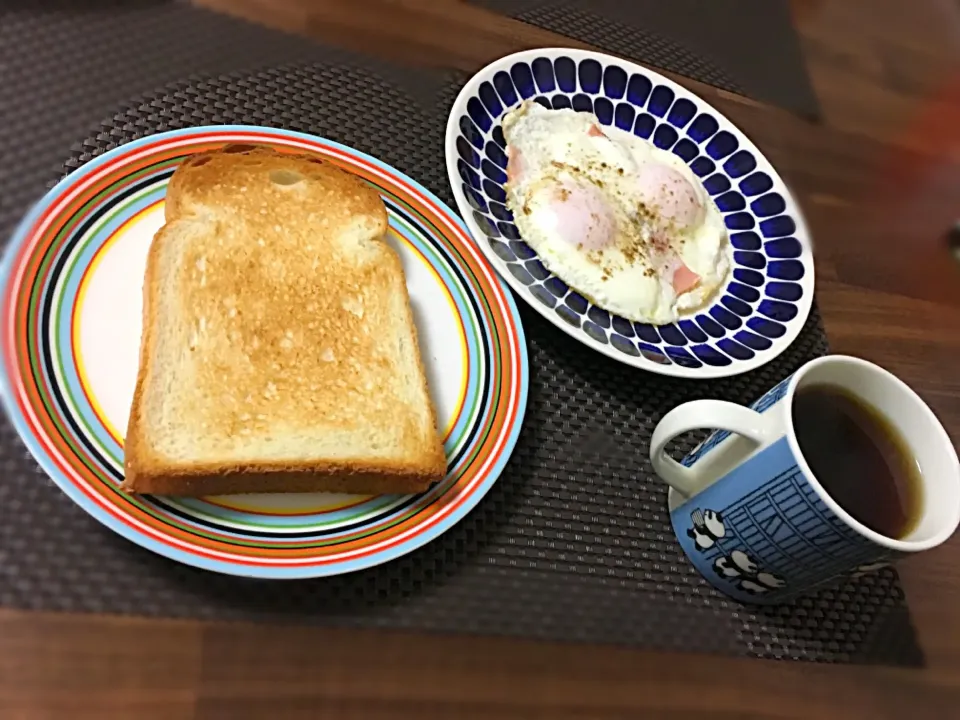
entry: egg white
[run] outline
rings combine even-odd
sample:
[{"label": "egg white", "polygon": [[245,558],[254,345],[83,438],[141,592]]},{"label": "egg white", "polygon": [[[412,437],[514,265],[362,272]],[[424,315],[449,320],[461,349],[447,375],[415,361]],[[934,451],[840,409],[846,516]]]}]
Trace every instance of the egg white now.
[{"label": "egg white", "polygon": [[[533,248],[548,269],[601,308],[632,320],[664,325],[702,307],[723,284],[729,271],[729,245],[721,214],[698,179],[681,158],[618,128],[602,127],[604,138],[587,134],[592,125],[600,126],[594,115],[567,110],[548,110],[530,101],[507,115],[502,126],[509,146],[521,152],[524,170],[520,178],[507,184],[507,202],[522,238]],[[686,265],[701,277],[698,286],[678,295],[670,282],[655,272],[648,256],[626,255],[617,247],[604,248],[601,257],[557,239],[556,216],[548,209],[545,185],[587,180],[595,187],[600,187],[617,219],[617,225],[648,239],[651,228],[638,223],[635,211],[638,202],[632,181],[643,164],[655,161],[670,166],[688,180],[698,194],[705,210],[703,221],[670,243]]]},{"label": "egg white", "polygon": [[[549,206],[549,193],[542,190],[549,182],[543,182],[538,186],[529,187],[524,206],[514,212],[515,222],[522,236],[537,253],[544,265],[568,284],[589,298],[594,304],[630,319],[645,319],[638,315],[638,308],[647,308],[649,317],[660,317],[659,309],[665,307],[670,301],[660,280],[645,257],[628,259],[618,247],[607,247],[602,254],[602,261],[598,262],[596,256],[566,242],[556,241],[558,230],[557,223],[561,221]],[[561,173],[548,180],[570,180]],[[625,222],[615,206],[618,223]]]}]

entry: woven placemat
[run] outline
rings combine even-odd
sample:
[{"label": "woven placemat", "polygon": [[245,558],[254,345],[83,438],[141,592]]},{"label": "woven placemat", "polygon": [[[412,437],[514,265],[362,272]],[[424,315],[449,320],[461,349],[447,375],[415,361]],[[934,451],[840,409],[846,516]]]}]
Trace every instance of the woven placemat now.
[{"label": "woven placemat", "polygon": [[810,118],[819,117],[819,106],[807,74],[799,39],[792,23],[788,0],[629,0],[468,0],[474,4],[591,45],[602,50],[645,64],[666,69],[718,87],[776,105]]},{"label": "woven placemat", "polygon": [[[23,608],[501,634],[657,648],[824,661],[919,665],[922,661],[895,571],[887,570],[825,590],[786,606],[761,611],[731,602],[708,585],[686,561],[670,531],[664,486],[654,476],[647,457],[650,433],[662,414],[680,402],[708,396],[746,403],[828,347],[815,309],[798,340],[777,360],[749,374],[714,382],[679,381],[638,371],[591,352],[523,306],[530,357],[531,385],[525,424],[515,452],[499,481],[471,514],[441,538],[397,561],[346,576],[310,581],[269,583],[210,574],[155,556],[110,533],[74,506],[37,468],[5,420],[0,429],[0,605]],[[61,173],[121,143],[162,130],[212,123],[251,123],[317,133],[374,155],[416,178],[452,205],[442,157],[445,116],[464,78],[408,74],[314,48],[315,61],[183,81],[125,104],[74,148]],[[37,132],[2,138],[0,149],[11,153],[17,140],[22,163],[34,161],[29,145],[42,146],[44,109],[38,101],[25,111],[33,115]],[[191,14],[194,25],[208,18],[221,44],[231,44],[231,28],[248,26]],[[22,205],[29,196],[12,175],[0,176],[0,197],[13,196]],[[167,50],[175,53],[180,37],[166,36]],[[261,48],[278,36],[265,32]]]}]

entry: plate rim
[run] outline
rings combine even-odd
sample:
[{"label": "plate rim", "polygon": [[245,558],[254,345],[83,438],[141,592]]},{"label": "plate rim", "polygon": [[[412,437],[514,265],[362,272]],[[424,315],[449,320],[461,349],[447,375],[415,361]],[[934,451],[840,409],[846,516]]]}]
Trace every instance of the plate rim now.
[{"label": "plate rim", "polygon": [[[450,108],[445,131],[445,161],[450,188],[460,214],[469,230],[472,239],[500,277],[540,315],[569,336],[594,351],[632,367],[658,374],[694,380],[706,380],[730,377],[752,371],[776,359],[797,340],[813,308],[816,270],[812,252],[813,244],[802,208],[776,167],[741,128],[707,100],[652,68],[608,53],[557,46],[551,46],[518,51],[493,60],[475,72],[463,85]],[[578,328],[574,328],[529,295],[529,289],[509,273],[501,272],[502,261],[485,242],[487,236],[473,218],[472,210],[460,187],[460,178],[456,168],[456,140],[459,133],[459,116],[466,113],[466,100],[475,95],[478,87],[495,68],[504,69],[510,62],[525,61],[561,53],[573,58],[595,59],[606,64],[615,63],[628,71],[642,73],[680,93],[693,97],[734,128],[746,145],[741,145],[763,159],[774,172],[784,191],[797,227],[796,235],[803,236],[805,276],[800,280],[806,291],[798,304],[800,310],[789,326],[783,338],[777,338],[775,342],[783,342],[779,348],[756,352],[750,360],[737,361],[727,366],[704,365],[699,368],[688,368],[673,362],[663,365],[641,356],[631,356],[592,339]]]},{"label": "plate rim", "polygon": [[56,461],[43,450],[20,406],[5,359],[10,351],[7,341],[7,290],[16,257],[30,237],[30,231],[45,211],[76,181],[122,154],[165,139],[207,133],[260,133],[277,134],[297,140],[318,142],[383,166],[437,205],[454,225],[462,227],[465,237],[472,239],[470,231],[456,212],[421,183],[387,162],[347,145],[319,135],[266,126],[237,124],[198,125],[150,134],[119,145],[89,160],[63,177],[26,211],[12,233],[0,258],[0,367],[0,402],[19,438],[42,471],[75,505],[116,534],[151,552],[177,562],[204,570],[226,575],[273,580],[292,580],[342,575],[390,562],[422,547],[453,527],[475,508],[498,480],[513,453],[525,420],[530,384],[529,357],[525,333],[518,307],[508,287],[482,252],[479,259],[489,267],[492,282],[499,283],[517,334],[518,374],[519,391],[516,420],[505,441],[501,456],[467,502],[425,532],[417,535],[396,546],[370,555],[326,565],[286,566],[240,565],[231,560],[205,558],[165,544],[153,544],[147,533],[122,522],[113,513],[88,498],[57,466]]}]

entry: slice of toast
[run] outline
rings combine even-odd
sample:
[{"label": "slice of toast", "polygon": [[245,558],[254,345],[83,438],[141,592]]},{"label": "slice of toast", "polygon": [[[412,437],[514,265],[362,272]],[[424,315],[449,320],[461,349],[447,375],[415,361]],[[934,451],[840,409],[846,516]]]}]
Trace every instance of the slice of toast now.
[{"label": "slice of toast", "polygon": [[428,391],[400,258],[384,240],[388,215],[376,189],[319,157],[283,154],[264,147],[236,145],[190,157],[174,173],[167,190],[164,227],[156,234],[149,252],[144,287],[143,328],[138,379],[125,442],[125,491],[190,496],[233,493],[322,491],[373,494],[421,492],[445,475],[446,461]]}]

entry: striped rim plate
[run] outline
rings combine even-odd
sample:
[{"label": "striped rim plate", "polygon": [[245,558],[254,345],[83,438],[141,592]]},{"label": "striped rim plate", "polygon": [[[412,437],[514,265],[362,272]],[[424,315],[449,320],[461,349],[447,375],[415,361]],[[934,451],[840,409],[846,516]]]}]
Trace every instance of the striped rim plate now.
[{"label": "striped rim plate", "polygon": [[[315,577],[349,572],[391,560],[434,539],[468,513],[496,481],[516,443],[525,409],[529,378],[524,335],[513,299],[470,238],[465,226],[441,201],[416,182],[374,158],[334,142],[294,132],[246,126],[214,126],[162,133],[122,146],[90,162],[60,182],[23,220],[6,252],[1,269],[0,386],[8,414],[33,456],[69,497],[106,526],[146,548],[184,563],[224,573],[270,578]],[[379,188],[390,217],[389,242],[399,251],[405,270],[428,378],[448,459],[448,477],[429,491],[417,496],[364,496],[331,494],[257,495],[186,498],[129,495],[118,490],[123,468],[123,437],[137,370],[143,273],[150,240],[162,224],[166,184],[184,157],[229,143],[264,143],[280,150],[317,153]]]}]

